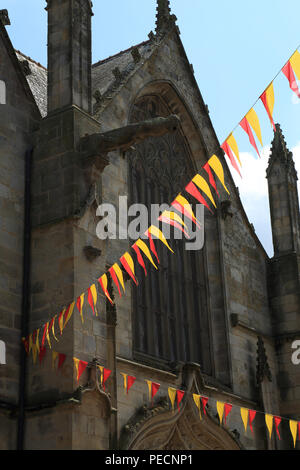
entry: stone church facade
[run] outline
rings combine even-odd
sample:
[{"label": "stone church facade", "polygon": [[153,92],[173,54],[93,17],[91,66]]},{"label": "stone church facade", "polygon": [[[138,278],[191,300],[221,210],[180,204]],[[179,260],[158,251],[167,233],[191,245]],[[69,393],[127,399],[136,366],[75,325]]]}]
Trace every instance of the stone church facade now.
[{"label": "stone church facade", "polygon": [[[168,0],[158,0],[155,32],[150,32],[148,40],[93,65],[91,59],[91,27],[92,5],[90,0],[47,0],[48,26],[48,70],[13,47],[8,35],[9,19],[6,9],[0,12],[0,337],[6,347],[6,363],[0,365],[0,449],[255,449],[291,449],[292,441],[287,423],[282,424],[280,442],[274,435],[269,442],[263,412],[300,420],[300,365],[292,364],[293,342],[300,339],[300,231],[297,177],[291,152],[287,148],[280,125],[276,126],[267,173],[274,249],[274,257],[269,258],[247,218],[184,49],[175,17],[171,13]],[[147,277],[138,272],[139,287],[126,280],[126,294],[120,299],[110,282],[109,289],[115,301],[114,307],[102,296],[98,296],[98,317],[93,317],[85,304],[83,325],[78,312],[74,314],[59,341],[52,340],[55,350],[68,356],[60,372],[52,369],[49,349],[41,366],[27,358],[20,339],[42,325],[76,298],[129,249],[129,240],[99,239],[96,234],[97,206],[106,201],[118,207],[119,196],[127,195],[131,203],[170,203],[214,153],[223,164],[229,195],[218,185],[219,198],[213,215],[205,210],[205,242],[202,251],[185,252],[182,241],[174,240],[175,256],[158,246],[161,263],[158,273],[150,268]],[[226,426],[220,426],[212,400],[202,421],[192,399],[193,392],[234,405]],[[254,425],[254,433],[244,432],[239,407],[259,410]],[[171,411],[167,394],[168,386],[186,391],[180,411]],[[74,374],[73,356],[90,362],[78,385]],[[101,364],[113,371],[104,391],[100,385],[95,364]],[[150,379],[162,385],[152,406],[149,402],[146,381]],[[138,378],[128,395],[124,394],[121,371]]]}]

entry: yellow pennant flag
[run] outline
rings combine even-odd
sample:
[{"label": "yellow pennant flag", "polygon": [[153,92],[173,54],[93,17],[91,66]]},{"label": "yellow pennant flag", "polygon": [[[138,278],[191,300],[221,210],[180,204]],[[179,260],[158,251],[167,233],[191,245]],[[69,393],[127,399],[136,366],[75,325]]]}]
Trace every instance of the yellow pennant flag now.
[{"label": "yellow pennant flag", "polygon": [[170,251],[174,254],[174,252],[167,242],[167,241],[164,235],[161,230],[157,227],[153,225],[151,225],[148,230],[150,234],[155,236],[156,237],[165,244]]},{"label": "yellow pennant flag", "polygon": [[46,336],[48,343],[50,349],[51,349],[51,345],[49,333],[49,321],[46,326]]},{"label": "yellow pennant flag", "polygon": [[269,436],[271,440],[271,438],[273,425],[273,415],[267,414],[265,416],[265,421],[269,432]]},{"label": "yellow pennant flag", "polygon": [[138,239],[136,243],[136,244],[143,252],[150,261],[155,268],[158,269],[154,262],[150,252],[146,244],[140,239]]},{"label": "yellow pennant flag", "polygon": [[251,108],[249,112],[247,113],[246,117],[248,121],[253,129],[256,135],[262,146],[263,146],[261,131],[259,120],[254,108]]},{"label": "yellow pennant flag", "polygon": [[237,143],[232,133],[231,133],[227,139],[226,141],[235,154],[241,166],[242,166],[242,164],[240,160],[239,151]]},{"label": "yellow pennant flag", "polygon": [[121,284],[124,291],[125,293],[125,287],[124,283],[123,274],[121,269],[117,263],[116,263],[112,266],[115,272],[120,283]]},{"label": "yellow pennant flag", "polygon": [[175,201],[177,201],[180,205],[184,207],[185,211],[189,213],[191,215],[192,219],[195,219],[199,224],[199,222],[196,218],[193,211],[191,206],[187,199],[185,198],[180,194],[176,197]]},{"label": "yellow pennant flag", "polygon": [[152,396],[152,381],[148,380],[146,380],[148,386],[149,394],[149,399],[151,402]]},{"label": "yellow pennant flag", "polygon": [[224,171],[222,165],[220,161],[216,155],[213,155],[208,161],[209,166],[211,167],[219,179],[227,193],[230,194],[225,184],[224,173]]},{"label": "yellow pennant flag", "polygon": [[248,420],[249,410],[246,408],[242,408],[241,406],[240,411],[242,420],[244,425],[245,430],[245,434],[247,432],[247,428]]},{"label": "yellow pennant flag", "polygon": [[128,374],[124,373],[121,372],[121,373],[123,376],[123,382],[124,392],[126,395],[127,389],[127,378]]},{"label": "yellow pennant flag", "polygon": [[220,425],[222,424],[224,409],[224,404],[225,406],[224,402],[220,402],[218,400],[216,405],[217,407],[218,416],[219,414]]},{"label": "yellow pennant flag", "polygon": [[104,367],[99,365],[98,364],[98,368],[100,369],[100,375],[101,373],[100,378],[100,382],[102,386],[103,384],[103,373]]},{"label": "yellow pennant flag", "polygon": [[59,353],[55,351],[52,351],[52,369],[55,369],[55,362],[57,358]]},{"label": "yellow pennant flag", "polygon": [[66,309],[64,308],[60,314],[59,317],[58,321],[60,330],[61,335],[64,327],[64,317],[65,311]]},{"label": "yellow pennant flag", "polygon": [[216,205],[214,200],[209,186],[205,179],[200,175],[198,173],[192,180],[198,187],[200,189],[204,192],[213,204],[216,209]]},{"label": "yellow pennant flag", "polygon": [[175,389],[171,387],[169,387],[168,390],[169,399],[170,399],[172,406],[173,412],[174,410],[174,408],[176,396],[176,389]]},{"label": "yellow pennant flag", "polygon": [[31,350],[33,346],[32,335],[31,333],[29,336],[29,347],[28,352],[30,353]]},{"label": "yellow pennant flag", "polygon": [[177,222],[183,226],[187,228],[186,224],[184,222],[180,216],[172,211],[165,211],[160,215],[163,217],[165,217],[171,220],[173,220]]},{"label": "yellow pennant flag", "polygon": [[272,116],[273,116],[274,107],[275,101],[274,90],[273,81],[266,90],[266,95],[268,106]]},{"label": "yellow pennant flag", "polygon": [[75,301],[73,301],[70,305],[68,309],[68,311],[64,324],[63,328],[65,328],[73,313],[74,308],[75,304]]},{"label": "yellow pennant flag", "polygon": [[77,358],[73,357],[74,365],[75,365],[76,375],[77,381],[78,379],[78,371],[79,361],[81,361]]},{"label": "yellow pennant flag", "polygon": [[291,433],[293,438],[294,447],[294,449],[296,445],[297,431],[298,424],[297,421],[291,420],[289,420],[289,424]]},{"label": "yellow pennant flag", "polygon": [[300,79],[300,54],[298,50],[297,49],[290,59],[290,62],[293,69],[299,81]]},{"label": "yellow pennant flag", "polygon": [[94,284],[90,286],[90,289],[93,299],[95,311],[96,316],[98,316],[97,307],[96,308],[97,300],[97,292],[96,285]]},{"label": "yellow pennant flag", "polygon": [[135,276],[135,269],[134,262],[131,256],[127,251],[123,256],[126,261],[128,264],[134,276]]},{"label": "yellow pennant flag", "polygon": [[58,340],[55,334],[55,320],[57,316],[56,314],[53,318],[52,327],[52,331],[53,337],[54,337],[57,342]]},{"label": "yellow pennant flag", "polygon": [[200,420],[201,418],[202,420],[201,409],[201,396],[196,394],[193,394],[193,398],[196,405],[199,411]]},{"label": "yellow pennant flag", "polygon": [[84,323],[83,312],[84,299],[85,293],[83,293],[77,300],[77,307],[80,313],[82,324]]},{"label": "yellow pennant flag", "polygon": [[36,332],[36,348],[38,353],[40,352],[39,341],[39,335],[40,329],[37,329]]}]

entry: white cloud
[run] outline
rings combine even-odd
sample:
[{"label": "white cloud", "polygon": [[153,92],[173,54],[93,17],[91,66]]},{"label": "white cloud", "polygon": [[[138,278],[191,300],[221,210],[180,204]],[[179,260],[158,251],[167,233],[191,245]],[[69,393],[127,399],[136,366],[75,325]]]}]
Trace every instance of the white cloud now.
[{"label": "white cloud", "polygon": [[[261,151],[261,159],[255,158],[254,154],[244,152],[240,153],[242,165],[241,174],[242,172],[242,179],[234,169],[232,171],[233,178],[240,191],[240,196],[246,213],[250,221],[254,226],[258,237],[269,255],[273,257],[273,250],[270,217],[268,194],[268,188],[266,176],[266,170],[268,163],[270,152],[270,146],[265,146]],[[295,147],[291,149],[299,179],[300,177],[300,141]],[[300,195],[300,183],[298,180],[298,192]]]}]

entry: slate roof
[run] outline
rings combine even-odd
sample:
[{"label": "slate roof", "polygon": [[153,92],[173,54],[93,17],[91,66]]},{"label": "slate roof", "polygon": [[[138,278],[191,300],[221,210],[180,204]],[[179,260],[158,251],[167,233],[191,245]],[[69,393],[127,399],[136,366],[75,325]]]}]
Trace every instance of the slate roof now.
[{"label": "slate roof", "polygon": [[[150,41],[146,41],[137,45],[129,48],[92,65],[92,83],[93,95],[96,90],[100,91],[102,96],[108,95],[113,88],[116,80],[113,70],[118,67],[123,77],[127,76],[135,69],[135,64],[131,52],[134,48],[138,47],[141,56],[141,60],[147,59],[150,55],[152,50]],[[20,62],[27,61],[30,69],[30,74],[26,75],[26,78],[37,104],[42,116],[45,117],[47,113],[47,70],[44,66],[17,50],[15,52],[17,57]]]}]

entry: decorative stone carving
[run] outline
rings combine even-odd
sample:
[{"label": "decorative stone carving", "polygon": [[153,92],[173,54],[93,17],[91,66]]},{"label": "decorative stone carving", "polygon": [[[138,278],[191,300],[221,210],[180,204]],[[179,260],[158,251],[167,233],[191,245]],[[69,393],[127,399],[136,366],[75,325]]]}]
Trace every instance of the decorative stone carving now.
[{"label": "decorative stone carving", "polygon": [[32,73],[30,67],[29,62],[27,60],[23,60],[19,62],[21,63],[20,64],[23,72],[25,76],[27,76],[31,74]]},{"label": "decorative stone carving", "polygon": [[141,59],[141,55],[139,51],[138,47],[134,47],[131,51],[131,54],[133,58],[134,62],[135,63],[139,63]]},{"label": "decorative stone carving", "polygon": [[225,220],[229,215],[232,219],[233,216],[233,213],[229,210],[232,204],[230,200],[224,200],[226,201],[222,201],[220,206],[221,214],[222,219]]},{"label": "decorative stone carving", "polygon": [[92,262],[93,261],[101,255],[101,250],[98,249],[91,246],[85,246],[83,249],[85,255],[88,261]]},{"label": "decorative stone carving", "polygon": [[3,25],[6,26],[11,25],[10,19],[8,14],[8,10],[7,9],[3,9],[1,10],[0,11],[0,21],[2,21]]},{"label": "decorative stone carving", "polygon": [[258,384],[262,383],[265,377],[270,381],[268,382],[272,382],[272,377],[265,349],[263,340],[261,336],[258,336],[257,349],[257,367],[256,376],[257,384]]}]

